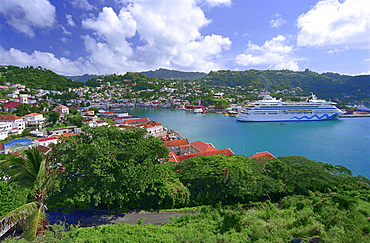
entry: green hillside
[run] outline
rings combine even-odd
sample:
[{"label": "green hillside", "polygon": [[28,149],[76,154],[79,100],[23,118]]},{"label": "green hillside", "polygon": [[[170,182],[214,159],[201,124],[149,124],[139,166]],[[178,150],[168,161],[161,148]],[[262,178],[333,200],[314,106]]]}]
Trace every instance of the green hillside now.
[{"label": "green hillside", "polygon": [[68,90],[68,88],[72,88],[84,86],[79,82],[68,79],[53,72],[49,70],[44,69],[41,67],[27,67],[5,66],[0,66],[0,83],[3,84],[7,82],[12,83],[24,85],[28,88],[42,89],[51,90],[60,90],[58,91]]},{"label": "green hillside", "polygon": [[206,73],[198,72],[185,72],[181,71],[171,70],[160,68],[160,69],[153,71],[140,72],[150,77],[154,78],[173,79],[181,79],[194,80],[199,79],[207,75]]},{"label": "green hillside", "polygon": [[358,100],[369,101],[370,95],[370,75],[350,76],[331,73],[327,73],[319,74],[309,70],[301,71],[279,70],[255,70],[240,71],[233,71],[225,70],[210,72],[203,81],[211,86],[228,86],[233,87],[240,86],[245,87],[250,90],[257,89],[264,89],[268,91],[288,89],[302,90],[301,94],[308,95],[311,91],[321,98],[329,98],[344,101],[349,101]]},{"label": "green hillside", "polygon": [[81,82],[85,82],[89,80],[97,77],[99,75],[95,75],[83,74],[85,75],[80,76],[82,75],[78,76],[63,76],[65,77],[72,80]]}]

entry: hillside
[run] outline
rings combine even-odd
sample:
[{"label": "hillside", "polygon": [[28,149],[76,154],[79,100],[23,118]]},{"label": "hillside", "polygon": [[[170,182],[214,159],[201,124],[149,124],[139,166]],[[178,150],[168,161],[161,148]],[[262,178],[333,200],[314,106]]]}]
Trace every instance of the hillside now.
[{"label": "hillside", "polygon": [[81,82],[85,82],[89,80],[97,77],[99,75],[93,75],[85,74],[81,76],[63,76],[65,77],[72,80]]},{"label": "hillside", "polygon": [[68,90],[68,88],[72,88],[84,86],[79,82],[68,79],[53,72],[49,70],[44,69],[41,67],[27,67],[5,66],[0,66],[0,83],[3,84],[7,82],[19,84],[24,85],[28,88],[40,89],[53,90],[57,90],[61,91]]},{"label": "hillside", "polygon": [[318,74],[309,70],[295,72],[288,70],[257,70],[235,71],[222,70],[220,71],[211,72],[205,77],[204,82],[210,86],[226,86],[235,87],[240,86],[245,87],[250,90],[257,89],[264,89],[268,91],[288,89],[289,90],[302,90],[301,94],[308,95],[311,91],[321,98],[329,99],[334,99],[342,101],[361,101],[370,102],[370,75],[351,76],[329,73]]},{"label": "hillside", "polygon": [[160,69],[154,71],[150,71],[142,72],[141,73],[153,78],[173,79],[181,79],[194,80],[202,78],[207,75],[206,73],[198,72],[188,72],[172,70],[164,69],[160,68]]}]

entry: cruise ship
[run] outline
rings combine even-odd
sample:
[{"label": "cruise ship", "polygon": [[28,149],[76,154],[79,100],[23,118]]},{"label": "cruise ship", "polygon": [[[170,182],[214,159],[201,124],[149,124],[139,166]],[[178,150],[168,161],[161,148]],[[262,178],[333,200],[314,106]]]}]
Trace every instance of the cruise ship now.
[{"label": "cruise ship", "polygon": [[260,100],[247,106],[240,112],[236,115],[237,121],[248,122],[270,122],[274,121],[278,122],[297,121],[317,121],[335,119],[345,113],[336,107],[336,103],[317,98],[313,93],[305,102],[284,102],[280,99],[273,98],[269,95],[264,95],[262,100]]}]

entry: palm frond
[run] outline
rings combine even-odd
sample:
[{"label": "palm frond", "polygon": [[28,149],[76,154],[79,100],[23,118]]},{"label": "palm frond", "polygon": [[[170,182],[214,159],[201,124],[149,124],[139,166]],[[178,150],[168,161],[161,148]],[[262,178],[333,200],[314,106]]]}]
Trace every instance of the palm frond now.
[{"label": "palm frond", "polygon": [[42,222],[46,220],[46,216],[42,208],[38,208],[30,217],[27,221],[27,226],[25,230],[24,236],[27,240],[31,241],[35,239],[37,235],[37,234],[42,228]]},{"label": "palm frond", "polygon": [[15,209],[8,213],[0,217],[0,237],[2,236],[10,229],[18,223],[23,221],[30,217],[34,212],[38,210],[38,203],[36,202],[31,202]]}]

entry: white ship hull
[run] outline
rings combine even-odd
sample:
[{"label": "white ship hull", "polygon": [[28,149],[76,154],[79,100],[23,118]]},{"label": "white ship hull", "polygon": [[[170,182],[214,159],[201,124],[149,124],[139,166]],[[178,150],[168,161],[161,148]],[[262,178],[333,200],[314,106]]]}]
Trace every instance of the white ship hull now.
[{"label": "white ship hull", "polygon": [[312,95],[312,99],[306,102],[293,103],[283,102],[280,100],[273,99],[269,96],[263,100],[258,101],[246,107],[240,112],[238,113],[236,117],[238,121],[247,122],[278,122],[301,121],[315,121],[330,120],[338,118],[339,116],[345,113],[336,107],[335,108],[335,103],[316,99],[316,96]]},{"label": "white ship hull", "polygon": [[302,114],[288,115],[264,115],[258,116],[260,115],[243,116],[238,114],[237,117],[236,115],[238,121],[247,122],[279,122],[300,121],[315,121],[330,120],[338,118],[338,116],[342,114],[343,113],[339,114],[333,114],[313,115]]}]

